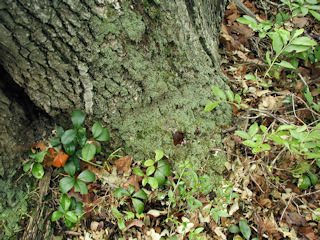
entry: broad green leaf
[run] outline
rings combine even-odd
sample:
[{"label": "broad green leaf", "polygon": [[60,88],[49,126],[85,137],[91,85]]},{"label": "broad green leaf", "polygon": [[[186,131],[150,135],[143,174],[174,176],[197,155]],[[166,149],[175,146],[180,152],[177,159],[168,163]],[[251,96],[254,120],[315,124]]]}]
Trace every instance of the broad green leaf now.
[{"label": "broad green leaf", "polygon": [[259,145],[260,144],[256,142],[251,140],[246,140],[242,142],[244,143],[243,144],[252,148],[258,147]]},{"label": "broad green leaf", "polygon": [[76,167],[74,161],[73,161],[69,159],[66,163],[64,167],[64,171],[70,176],[74,176],[74,175],[76,171]]},{"label": "broad green leaf", "polygon": [[267,151],[271,150],[271,146],[268,144],[262,144],[261,146],[262,150],[266,150]]},{"label": "broad green leaf", "polygon": [[[147,180],[150,185],[153,189],[157,189],[159,186],[157,179],[154,177],[148,177],[147,179],[149,180]],[[156,174],[158,172],[157,170]]]},{"label": "broad green leaf", "polygon": [[87,182],[91,182],[95,181],[95,177],[94,173],[88,170],[87,170],[83,171],[83,172],[79,174],[77,178],[82,181]]},{"label": "broad green leaf", "polygon": [[83,147],[85,144],[87,139],[86,132],[86,128],[80,128],[78,131],[77,136],[77,140],[80,146]]},{"label": "broad green leaf", "polygon": [[244,220],[240,220],[239,223],[239,227],[242,234],[245,238],[245,239],[249,240],[251,235],[251,230],[246,221]]},{"label": "broad green leaf", "polygon": [[56,137],[51,137],[49,141],[50,144],[54,147],[55,147],[61,144],[60,138]]},{"label": "broad green leaf", "polygon": [[226,94],[228,98],[229,101],[232,102],[234,101],[234,94],[229,88],[226,92]]},{"label": "broad green leaf", "polygon": [[199,227],[195,229],[194,233],[196,234],[200,234],[204,229],[203,227]]},{"label": "broad green leaf", "polygon": [[273,50],[277,53],[275,54],[279,55],[282,48],[283,48],[283,44],[280,34],[276,32],[272,32],[268,33],[269,37],[272,39],[272,44]]},{"label": "broad green leaf", "polygon": [[83,205],[82,202],[76,202],[76,205],[75,210],[74,210],[77,216],[83,216],[84,214],[83,210],[81,209],[83,209]]},{"label": "broad green leaf", "polygon": [[301,6],[300,9],[303,16],[306,16],[304,15],[308,14],[309,9],[307,7]]},{"label": "broad green leaf", "polygon": [[113,194],[116,198],[121,198],[125,196],[127,197],[130,196],[130,193],[125,189],[121,187],[116,189],[115,190]]},{"label": "broad green leaf", "polygon": [[306,173],[310,168],[310,166],[307,162],[303,161],[301,162],[299,162],[296,167],[292,170],[293,173],[298,174]]},{"label": "broad green leaf", "polygon": [[61,138],[64,133],[64,129],[60,126],[56,126],[55,131],[56,129],[56,136],[59,138]]},{"label": "broad green leaf", "polygon": [[76,205],[76,202],[75,197],[71,197],[70,200],[71,204],[70,205],[70,209],[75,209]]},{"label": "broad green leaf", "polygon": [[307,101],[309,105],[312,105],[313,103],[313,97],[310,91],[307,90],[309,89],[305,89],[303,92],[303,94]]},{"label": "broad green leaf", "polygon": [[60,203],[64,211],[68,211],[70,207],[71,203],[71,201],[67,195],[65,194],[64,193],[61,197]]},{"label": "broad green leaf", "polygon": [[61,179],[59,183],[59,186],[62,193],[66,193],[73,187],[75,183],[75,179],[72,177],[65,177]]},{"label": "broad green leaf", "polygon": [[281,125],[277,128],[276,132],[282,131],[286,130],[295,129],[296,127],[292,125]]},{"label": "broad green leaf", "polygon": [[56,221],[60,219],[63,215],[63,213],[59,211],[54,211],[56,212],[53,212],[51,219],[51,221]]},{"label": "broad green leaf", "polygon": [[170,176],[171,172],[171,168],[169,164],[162,160],[163,161],[159,161],[158,164],[158,171],[160,171],[163,175],[167,177]]},{"label": "broad green leaf", "polygon": [[164,175],[158,168],[154,174],[154,178],[157,180],[158,186],[162,186],[166,181],[165,175]]},{"label": "broad green leaf", "polygon": [[71,222],[74,223],[78,222],[78,218],[75,213],[74,211],[69,211],[67,212],[66,213],[65,218]]},{"label": "broad green leaf", "polygon": [[236,225],[231,225],[229,228],[229,232],[234,233],[239,233],[240,231],[239,227]]},{"label": "broad green leaf", "polygon": [[209,112],[216,108],[221,102],[220,100],[218,101],[213,101],[215,102],[210,101],[207,103],[204,109],[204,112]]},{"label": "broad green leaf", "polygon": [[244,16],[237,19],[238,22],[240,23],[249,25],[250,24],[257,24],[256,20],[253,18],[247,15],[244,15]]},{"label": "broad green leaf", "polygon": [[239,104],[241,103],[241,98],[239,94],[236,94],[235,97],[236,102]]},{"label": "broad green leaf", "polygon": [[155,157],[155,161],[158,161],[163,158],[164,154],[165,153],[161,150],[155,150],[155,155],[156,153]]},{"label": "broad green leaf", "polygon": [[89,161],[93,159],[96,153],[96,148],[94,144],[92,143],[87,143],[82,150],[82,159],[85,161]]},{"label": "broad green leaf", "polygon": [[307,159],[311,159],[320,158],[320,152],[316,152],[312,153],[308,152],[310,153],[306,153],[307,157]]},{"label": "broad green leaf", "polygon": [[284,67],[290,69],[296,69],[292,64],[286,61],[282,60],[280,63],[276,63],[276,65]]},{"label": "broad green leaf", "polygon": [[225,211],[219,210],[218,213],[219,217],[230,217],[230,215]]},{"label": "broad green leaf", "polygon": [[48,152],[46,151],[42,151],[38,153],[36,155],[35,153],[35,158],[34,159],[38,162],[40,163],[44,161],[43,160],[45,156]]},{"label": "broad green leaf", "polygon": [[237,130],[236,132],[235,130],[235,134],[242,138],[247,139],[251,139],[250,135],[246,132],[244,131]]},{"label": "broad green leaf", "polygon": [[146,175],[148,176],[152,175],[155,171],[155,166],[151,165],[153,166],[149,166],[146,171]]},{"label": "broad green leaf", "polygon": [[315,41],[307,37],[300,37],[295,39],[290,43],[294,45],[307,46],[315,46],[318,44]]},{"label": "broad green leaf", "polygon": [[23,171],[25,172],[29,171],[33,163],[33,162],[30,161],[26,163],[23,165]]},{"label": "broad green leaf", "polygon": [[67,154],[71,156],[72,154],[73,156],[76,150],[76,143],[73,141],[69,143],[64,145],[64,149]]},{"label": "broad green leaf", "polygon": [[32,174],[35,178],[39,179],[43,179],[42,178],[44,174],[44,171],[43,166],[39,163],[37,163],[33,165],[32,170]]},{"label": "broad green leaf", "polygon": [[316,174],[311,170],[310,169],[307,173],[310,179],[312,185],[315,186],[319,181],[317,174]]},{"label": "broad green leaf", "polygon": [[133,196],[134,197],[139,198],[145,200],[149,199],[148,198],[147,194],[141,189],[140,190],[136,192]]},{"label": "broad green leaf", "polygon": [[112,207],[111,209],[113,217],[117,218],[118,219],[123,217],[123,215],[116,207]]},{"label": "broad green leaf", "polygon": [[120,218],[118,220],[118,226],[121,231],[124,231],[125,229],[126,228],[124,219]]},{"label": "broad green leaf", "polygon": [[68,228],[72,228],[74,225],[74,223],[73,223],[66,218],[64,218],[64,222],[65,224]]},{"label": "broad green leaf", "polygon": [[144,174],[142,170],[138,168],[134,168],[133,173],[137,175],[142,177],[143,175],[144,177]]},{"label": "broad green leaf", "polygon": [[155,160],[149,159],[145,161],[144,160],[143,166],[146,167],[153,166],[155,162],[153,161]]},{"label": "broad green leaf", "polygon": [[247,74],[243,77],[247,80],[257,81],[255,80],[257,80],[255,75],[253,74]]},{"label": "broad green leaf", "polygon": [[92,127],[92,130],[93,138],[95,138],[95,139],[102,133],[103,129],[102,125],[100,124],[102,123],[97,122],[96,121]]},{"label": "broad green leaf", "polygon": [[300,35],[304,32],[304,29],[296,29],[298,30],[294,30],[292,35],[292,39],[294,39]]},{"label": "broad green leaf", "polygon": [[73,129],[68,129],[70,130],[65,131],[61,138],[61,142],[64,144],[68,144],[72,142],[72,140],[73,142],[76,136],[76,131]]},{"label": "broad green leaf", "polygon": [[278,29],[275,30],[279,33],[279,34],[281,38],[284,45],[286,45],[290,39],[290,32],[282,28]]},{"label": "broad green leaf", "polygon": [[256,122],[249,127],[249,131],[248,132],[251,137],[252,137],[259,131],[259,127],[257,123]]},{"label": "broad green leaf", "polygon": [[80,127],[83,123],[85,119],[85,114],[80,110],[75,110],[72,115],[72,121],[73,125],[76,129],[80,128]]},{"label": "broad green leaf", "polygon": [[261,131],[265,134],[268,134],[268,131],[266,126],[262,125],[260,125],[260,127]]},{"label": "broad green leaf", "polygon": [[142,186],[146,186],[146,185],[148,182],[149,177],[144,177],[146,178],[143,178],[142,182]]},{"label": "broad green leaf", "polygon": [[104,128],[99,136],[95,138],[96,140],[101,141],[108,141],[110,139],[110,135],[108,129],[106,129]]},{"label": "broad green leaf", "polygon": [[299,127],[295,130],[300,133],[300,132],[304,132],[308,127],[307,125],[304,125]]},{"label": "broad green leaf", "polygon": [[313,10],[309,10],[309,13],[315,18],[319,21],[320,21],[320,14],[317,12]]},{"label": "broad green leaf", "polygon": [[298,186],[299,188],[303,190],[309,188],[311,186],[311,182],[310,178],[306,175],[303,175],[300,179],[299,177]]},{"label": "broad green leaf", "polygon": [[86,183],[84,183],[84,182],[80,180],[76,180],[75,184],[74,185],[75,189],[74,187],[75,192],[80,192],[82,194],[88,194],[88,191]]},{"label": "broad green leaf", "polygon": [[290,45],[286,47],[283,52],[285,55],[285,53],[289,53],[295,51],[297,53],[304,52],[310,49],[310,46],[294,45]]},{"label": "broad green leaf", "polygon": [[144,209],[144,205],[143,201],[140,201],[142,200],[136,198],[132,198],[132,200],[133,206],[137,213],[140,214],[142,213]]},{"label": "broad green leaf", "polygon": [[215,95],[219,98],[226,101],[227,99],[225,94],[224,91],[219,88],[215,86],[212,86],[212,90]]}]

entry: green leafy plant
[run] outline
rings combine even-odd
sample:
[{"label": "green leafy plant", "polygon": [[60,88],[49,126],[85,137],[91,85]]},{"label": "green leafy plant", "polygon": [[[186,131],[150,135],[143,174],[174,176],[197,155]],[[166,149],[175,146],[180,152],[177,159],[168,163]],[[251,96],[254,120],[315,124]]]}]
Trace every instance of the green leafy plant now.
[{"label": "green leafy plant", "polygon": [[77,202],[74,197],[69,198],[66,194],[62,194],[60,201],[60,205],[57,211],[53,212],[51,219],[51,221],[57,221],[62,218],[67,227],[73,227],[75,223],[79,222],[82,217],[84,213],[82,209],[83,207],[81,202]]},{"label": "green leafy plant", "polygon": [[69,170],[69,174],[72,176],[62,178],[60,181],[59,186],[62,193],[66,193],[70,191],[72,188],[73,186],[75,192],[79,192],[82,194],[86,194],[88,193],[87,186],[85,182],[91,182],[95,181],[95,177],[94,173],[88,170],[86,170],[82,172],[76,177],[74,176],[73,175]]},{"label": "green leafy plant", "polygon": [[264,38],[267,34],[268,31],[272,28],[273,24],[271,21],[263,21],[259,23],[253,18],[247,15],[244,15],[244,16],[237,19],[237,21],[243,24],[249,25],[250,28],[254,31],[259,33],[259,37],[262,38]]},{"label": "green leafy plant", "polygon": [[212,90],[215,95],[218,99],[217,101],[209,101],[206,105],[204,109],[204,112],[209,112],[216,108],[219,104],[223,103],[227,103],[232,104],[239,109],[240,108],[247,109],[248,107],[249,106],[243,103],[242,104],[242,99],[240,95],[238,94],[234,94],[229,88],[227,91],[223,91],[223,90],[215,86],[212,86]]},{"label": "green leafy plant", "polygon": [[[247,240],[250,240],[251,234],[251,230],[249,226],[245,220],[240,220],[238,226],[236,225],[231,225],[229,228],[229,232],[234,233],[234,234],[241,233],[243,237]],[[236,239],[240,240],[243,238],[239,235],[233,238]],[[259,238],[251,238],[251,240],[259,240]]]},{"label": "green leafy plant", "polygon": [[36,178],[41,180],[44,174],[44,169],[41,163],[43,162],[45,156],[48,152],[47,151],[43,151],[37,152],[30,151],[29,156],[32,160],[27,162],[23,165],[23,168],[24,172],[27,172],[31,170],[32,175]]},{"label": "green leafy plant", "polygon": [[290,10],[292,13],[292,17],[294,17],[300,15],[304,16],[308,14],[310,14],[319,21],[320,21],[320,12],[319,14],[320,9],[320,5],[318,0],[281,0],[281,2],[282,2],[288,6],[289,6]]},{"label": "green leafy plant", "polygon": [[169,164],[164,160],[162,159],[164,155],[163,151],[161,150],[156,150],[155,153],[155,157],[154,159],[150,159],[143,161],[142,166],[146,168],[145,172],[143,171],[139,168],[134,168],[133,173],[139,176],[144,177],[142,183],[143,186],[147,186],[145,185],[148,184],[154,189],[158,189],[156,188],[160,187],[166,183],[167,178],[171,173],[171,168]]}]

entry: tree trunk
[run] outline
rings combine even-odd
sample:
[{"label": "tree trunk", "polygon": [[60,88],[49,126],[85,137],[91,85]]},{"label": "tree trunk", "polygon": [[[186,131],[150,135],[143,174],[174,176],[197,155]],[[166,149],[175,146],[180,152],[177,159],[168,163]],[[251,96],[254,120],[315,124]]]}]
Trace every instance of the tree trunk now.
[{"label": "tree trunk", "polygon": [[[126,153],[134,153],[138,160],[152,154],[154,150],[160,148],[172,159],[180,159],[191,158],[198,169],[206,163],[208,173],[222,170],[222,162],[207,154],[221,142],[219,126],[229,124],[231,115],[228,106],[219,107],[214,114],[202,112],[206,102],[212,98],[211,85],[226,89],[224,78],[219,69],[218,40],[220,24],[223,16],[226,0],[112,0],[42,0],[22,1],[3,0],[0,6],[0,63],[18,85],[22,87],[34,104],[56,120],[69,118],[74,109],[82,109],[94,120],[102,120],[110,130],[112,147],[122,147]],[[186,144],[174,146],[172,135],[177,132],[182,133]]]}]

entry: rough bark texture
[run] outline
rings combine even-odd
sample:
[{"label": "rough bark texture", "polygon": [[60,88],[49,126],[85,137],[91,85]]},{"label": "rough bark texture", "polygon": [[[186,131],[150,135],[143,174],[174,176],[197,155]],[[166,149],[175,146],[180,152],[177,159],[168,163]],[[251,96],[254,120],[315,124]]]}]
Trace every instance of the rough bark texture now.
[{"label": "rough bark texture", "polygon": [[[133,0],[129,1],[107,0],[52,0],[13,1],[5,0],[0,2],[0,62],[18,85],[22,87],[33,102],[51,116],[56,118],[69,117],[74,109],[82,109],[95,120],[103,120],[111,132],[113,146],[123,147],[127,153],[135,153],[137,158],[145,157],[156,149],[161,148],[173,159],[191,158],[198,169],[206,163],[208,172],[221,170],[221,163],[212,157],[208,158],[208,151],[220,143],[219,126],[227,124],[230,118],[230,110],[225,106],[218,108],[215,114],[204,113],[203,108],[208,100],[214,98],[210,88],[214,84],[222,88],[226,88],[223,77],[219,70],[219,57],[217,51],[217,42],[220,25],[226,0],[168,0],[164,1],[154,0]],[[187,145],[173,145],[172,132],[183,132]]]}]

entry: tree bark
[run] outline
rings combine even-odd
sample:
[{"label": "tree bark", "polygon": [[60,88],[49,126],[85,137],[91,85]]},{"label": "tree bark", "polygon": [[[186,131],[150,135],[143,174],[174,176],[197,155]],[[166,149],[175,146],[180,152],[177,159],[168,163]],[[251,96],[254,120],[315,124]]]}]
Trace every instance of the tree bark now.
[{"label": "tree bark", "polygon": [[[127,154],[135,153],[136,158],[142,158],[152,154],[155,149],[161,148],[173,159],[191,158],[194,162],[195,167],[199,169],[205,164],[208,172],[221,172],[223,167],[219,158],[207,154],[221,142],[220,126],[228,124],[231,118],[230,107],[223,105],[212,114],[202,112],[206,102],[214,97],[211,91],[211,85],[226,89],[225,79],[219,69],[218,40],[219,30],[224,11],[226,0],[122,0],[52,0],[34,0],[30,1],[16,0],[3,0],[0,5],[0,62],[16,83],[23,88],[34,104],[55,119],[69,119],[73,109],[83,109],[92,120],[102,120],[111,131],[111,147],[122,147]],[[177,132],[183,133],[185,145],[174,145],[172,135]]]}]

